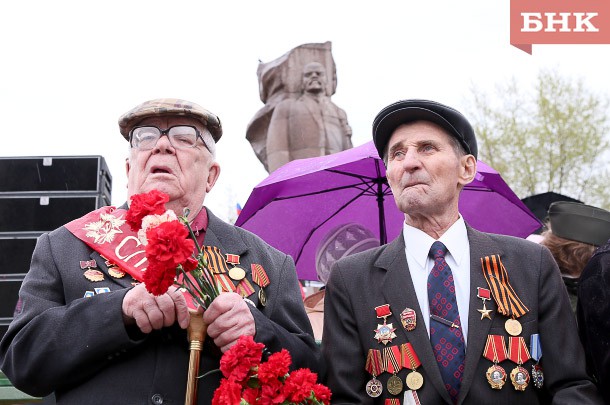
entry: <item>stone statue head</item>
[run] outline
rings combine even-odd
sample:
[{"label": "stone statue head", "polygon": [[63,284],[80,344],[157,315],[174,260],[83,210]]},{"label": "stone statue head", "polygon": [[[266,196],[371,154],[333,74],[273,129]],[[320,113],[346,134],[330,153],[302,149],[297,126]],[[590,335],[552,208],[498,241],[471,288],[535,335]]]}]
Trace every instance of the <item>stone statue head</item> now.
[{"label": "stone statue head", "polygon": [[326,69],[321,63],[317,62],[310,62],[303,67],[302,82],[302,88],[303,92],[312,93],[316,93],[316,94],[325,92],[327,83]]}]

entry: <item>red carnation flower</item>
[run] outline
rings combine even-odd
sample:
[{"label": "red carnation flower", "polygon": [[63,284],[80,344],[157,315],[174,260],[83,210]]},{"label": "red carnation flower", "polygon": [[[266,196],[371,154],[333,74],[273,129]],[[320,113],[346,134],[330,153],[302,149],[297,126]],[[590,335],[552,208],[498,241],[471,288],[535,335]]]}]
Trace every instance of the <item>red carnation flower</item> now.
[{"label": "red carnation flower", "polygon": [[212,405],[239,405],[241,401],[241,385],[233,381],[226,379],[222,379],[220,386],[216,390],[213,397],[212,401]]},{"label": "red carnation flower", "polygon": [[260,343],[255,342],[252,336],[241,336],[235,345],[222,356],[220,363],[220,370],[225,377],[239,382],[243,381],[249,377],[251,369],[257,367],[261,361],[264,345]]},{"label": "red carnation flower", "polygon": [[145,272],[143,278],[147,291],[156,296],[159,296],[167,292],[170,287],[174,284],[175,274],[176,274],[175,267],[165,267],[162,263],[150,262],[149,263]]},{"label": "red carnation flower", "polygon": [[155,227],[149,229],[146,233],[146,237],[148,241],[145,251],[149,262],[156,262],[163,263],[167,268],[172,267],[174,268],[179,264],[185,263],[192,254],[195,247],[193,240],[189,238],[189,231],[178,221],[171,221],[162,223]]},{"label": "red carnation flower", "polygon": [[276,380],[281,377],[284,377],[288,373],[291,362],[291,358],[289,352],[283,348],[282,350],[269,356],[268,361],[259,366],[258,377],[262,384],[267,384],[272,380]]},{"label": "red carnation flower", "polygon": [[313,391],[315,396],[317,400],[322,402],[325,404],[330,404],[331,394],[331,392],[329,388],[324,385],[320,384],[315,384],[313,387]]},{"label": "red carnation flower", "polygon": [[308,369],[299,369],[292,372],[285,381],[284,391],[288,397],[290,401],[300,403],[310,396],[314,385],[316,384],[317,374]]},{"label": "red carnation flower", "polygon": [[163,214],[165,211],[165,205],[169,200],[169,195],[166,194],[157,190],[153,190],[148,193],[133,195],[130,200],[131,202],[127,213],[125,219],[130,226],[132,230],[136,231],[141,228],[142,220],[145,216],[153,214]]}]

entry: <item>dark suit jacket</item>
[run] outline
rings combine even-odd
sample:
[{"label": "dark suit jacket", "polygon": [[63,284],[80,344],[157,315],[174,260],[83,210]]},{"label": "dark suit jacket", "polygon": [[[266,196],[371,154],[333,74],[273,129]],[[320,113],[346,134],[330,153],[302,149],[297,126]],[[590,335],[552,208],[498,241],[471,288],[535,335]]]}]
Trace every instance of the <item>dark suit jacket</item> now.
[{"label": "dark suit jacket", "polygon": [[[63,227],[40,237],[34,252],[31,266],[20,291],[20,309],[0,345],[0,363],[2,369],[16,387],[32,395],[42,396],[54,391],[59,404],[119,404],[184,403],[189,354],[186,333],[177,326],[162,329],[136,339],[128,334],[122,320],[122,301],[133,280],[129,276],[119,279],[110,276],[103,259]],[[285,348],[291,352],[294,367],[318,368],[319,353],[304,309],[292,259],[268,245],[251,233],[223,222],[208,211],[209,223],[204,244],[219,247],[222,252],[240,255],[241,266],[247,271],[247,277],[251,280],[250,263],[261,264],[269,276],[270,284],[265,289],[268,298],[266,308],[259,305],[256,293],[249,297],[258,308],[251,308],[256,324],[256,341],[264,343],[272,352]],[[203,349],[200,369],[202,373],[219,368],[220,350],[208,338]],[[199,380],[199,404],[208,404],[220,378],[220,372]],[[94,283],[84,277],[78,261],[95,259],[98,267],[104,274],[104,281]],[[93,291],[95,287],[109,287],[110,292],[84,298],[85,291]]]},{"label": "dark suit jacket", "polygon": [[[471,250],[470,311],[465,366],[459,404],[529,404],[550,403],[552,397],[553,404],[583,404],[600,403],[597,392],[586,374],[583,351],[578,339],[576,325],[559,271],[549,251],[545,248],[525,240],[504,236],[481,233],[468,227],[468,236]],[[388,393],[386,383],[389,376],[387,372],[377,378],[384,384],[384,393],[375,400],[365,393],[365,385],[372,376],[365,371],[366,354],[370,348],[381,350],[386,347],[374,338],[376,326],[383,321],[376,317],[375,307],[389,303],[392,314],[387,321],[397,328],[397,336],[388,346],[410,342],[422,363],[418,371],[424,376],[424,385],[417,392],[422,404],[429,405],[451,403],[437,366],[410,275],[404,250],[405,244],[402,234],[392,243],[344,258],[336,263],[331,273],[326,292],[324,333],[322,346],[328,373],[327,383],[333,392],[333,404],[384,404],[385,398],[400,398],[402,403],[403,393],[395,397]],[[510,281],[519,296],[529,309],[528,313],[519,319],[524,328],[522,334],[529,348],[531,334],[540,333],[543,356],[541,362],[545,378],[543,390],[535,389],[531,383],[524,392],[515,391],[509,379],[501,390],[491,389],[484,373],[493,364],[482,356],[488,334],[504,335],[508,345],[508,336],[504,328],[505,317],[497,313],[495,302],[487,302],[487,308],[492,310],[491,319],[481,319],[482,300],[477,297],[477,287],[489,288],[482,273],[480,258],[498,253],[508,272]],[[416,310],[417,324],[415,330],[409,332],[401,326],[400,313],[407,307]],[[499,364],[509,373],[517,365],[507,360]],[[404,381],[409,370],[404,369],[397,375]],[[531,359],[523,366],[531,370]]]}]

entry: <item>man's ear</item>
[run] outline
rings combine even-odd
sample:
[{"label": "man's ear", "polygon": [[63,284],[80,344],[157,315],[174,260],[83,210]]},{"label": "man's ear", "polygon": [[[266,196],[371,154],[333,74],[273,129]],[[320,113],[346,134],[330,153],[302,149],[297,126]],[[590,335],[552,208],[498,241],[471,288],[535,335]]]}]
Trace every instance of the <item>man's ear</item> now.
[{"label": "man's ear", "polygon": [[125,161],[125,165],[126,173],[127,177],[129,177],[130,167],[130,163],[129,158],[126,158]]},{"label": "man's ear", "polygon": [[206,193],[209,193],[215,184],[220,174],[220,166],[217,162],[213,162],[210,166],[207,179],[206,180]]},{"label": "man's ear", "polygon": [[476,159],[473,155],[469,154],[468,155],[462,156],[460,160],[460,169],[459,184],[464,185],[468,184],[474,180],[476,173]]}]

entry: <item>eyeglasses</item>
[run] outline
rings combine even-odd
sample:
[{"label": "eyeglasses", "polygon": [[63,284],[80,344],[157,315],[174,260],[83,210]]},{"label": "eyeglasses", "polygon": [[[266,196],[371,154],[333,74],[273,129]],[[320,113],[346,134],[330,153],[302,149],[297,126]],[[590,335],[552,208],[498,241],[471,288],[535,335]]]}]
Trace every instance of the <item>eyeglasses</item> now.
[{"label": "eyeglasses", "polygon": [[154,126],[142,126],[133,128],[130,132],[130,144],[132,148],[136,148],[142,150],[149,150],[154,148],[161,136],[167,135],[170,143],[175,149],[186,149],[195,147],[197,143],[197,138],[201,139],[206,149],[209,149],[205,143],[199,130],[193,126],[182,125],[178,125],[162,130]]}]

